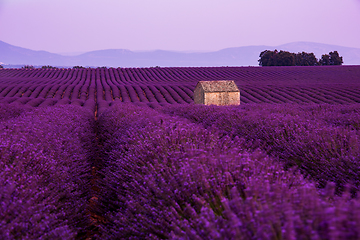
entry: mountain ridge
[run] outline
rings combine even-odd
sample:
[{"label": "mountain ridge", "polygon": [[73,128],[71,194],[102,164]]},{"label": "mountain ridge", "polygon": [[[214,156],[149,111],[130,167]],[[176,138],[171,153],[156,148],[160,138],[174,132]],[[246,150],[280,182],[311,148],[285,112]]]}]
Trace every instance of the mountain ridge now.
[{"label": "mountain ridge", "polygon": [[332,51],[338,51],[344,60],[344,65],[360,65],[360,48],[354,48],[309,42],[294,42],[276,46],[268,46],[264,45],[256,46],[232,47],[210,52],[182,52],[162,50],[146,51],[133,51],[125,49],[108,49],[91,51],[73,56],[69,56],[43,51],[37,51],[19,47],[0,41],[0,62],[4,64],[17,65],[30,65],[39,66],[44,65],[73,67],[71,66],[90,66],[94,67],[98,66],[117,67],[150,67],[154,66],[169,67],[197,67],[206,66],[210,67],[223,66],[258,66],[259,54],[265,50],[281,50],[293,52],[313,52],[319,59],[322,54],[326,54]]}]

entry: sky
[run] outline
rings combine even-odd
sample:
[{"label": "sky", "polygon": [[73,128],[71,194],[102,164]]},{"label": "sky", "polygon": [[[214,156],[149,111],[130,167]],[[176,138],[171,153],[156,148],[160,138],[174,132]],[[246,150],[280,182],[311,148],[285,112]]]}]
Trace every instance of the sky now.
[{"label": "sky", "polygon": [[262,45],[273,46],[299,41],[304,41],[360,48],[360,0],[0,0],[0,40],[13,45],[36,50],[43,50],[55,53],[69,53],[108,49],[126,49],[134,51],[168,50],[179,51],[214,51],[231,47]]}]

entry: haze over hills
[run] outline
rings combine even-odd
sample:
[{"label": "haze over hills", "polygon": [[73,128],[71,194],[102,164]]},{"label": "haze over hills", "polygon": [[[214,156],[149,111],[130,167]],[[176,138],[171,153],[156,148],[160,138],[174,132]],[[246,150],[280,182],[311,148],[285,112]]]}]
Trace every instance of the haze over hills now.
[{"label": "haze over hills", "polygon": [[284,50],[292,52],[313,52],[318,59],[323,54],[327,54],[331,51],[338,51],[343,58],[345,65],[360,65],[360,49],[331,45],[308,42],[298,42],[290,43],[278,46],[252,46],[228,48],[217,51],[209,52],[190,52],[192,53],[159,50],[142,52],[120,49],[112,49],[93,51],[74,56],[66,56],[45,51],[36,51],[11,45],[0,40],[0,63],[6,67],[8,65],[29,65],[40,66],[45,65],[71,67],[74,66],[90,66],[95,67],[99,66],[116,67],[149,67],[160,66],[164,67],[209,66],[258,66],[259,53],[265,50]]}]

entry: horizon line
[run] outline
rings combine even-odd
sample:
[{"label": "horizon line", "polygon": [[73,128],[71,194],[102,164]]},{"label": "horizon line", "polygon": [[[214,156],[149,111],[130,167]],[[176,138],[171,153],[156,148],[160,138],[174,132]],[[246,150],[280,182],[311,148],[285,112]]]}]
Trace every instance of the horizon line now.
[{"label": "horizon line", "polygon": [[178,53],[206,53],[222,51],[222,50],[236,48],[257,47],[282,47],[280,46],[296,43],[308,43],[326,45],[331,46],[335,46],[345,48],[349,48],[360,49],[359,47],[352,47],[344,46],[333,44],[314,42],[304,41],[300,41],[290,42],[274,46],[266,45],[250,45],[234,47],[227,47],[216,50],[166,50],[162,49],[142,50],[132,50],[124,48],[107,48],[94,50],[82,51],[77,51],[71,52],[73,51],[65,52],[55,52],[44,50],[34,50],[32,49],[19,46],[13,45],[7,42],[0,40],[2,42],[9,45],[33,51],[42,52],[46,52],[63,56],[68,57],[78,56],[87,53],[99,51],[112,50],[123,50],[132,52],[137,53],[151,52],[162,51]]}]

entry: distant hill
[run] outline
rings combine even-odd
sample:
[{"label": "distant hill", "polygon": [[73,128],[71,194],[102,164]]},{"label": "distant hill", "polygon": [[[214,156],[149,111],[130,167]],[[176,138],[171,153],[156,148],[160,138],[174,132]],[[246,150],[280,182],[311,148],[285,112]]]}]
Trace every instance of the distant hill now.
[{"label": "distant hill", "polygon": [[113,49],[93,51],[75,56],[65,56],[44,51],[36,51],[11,45],[4,42],[0,41],[0,62],[6,65],[29,65],[40,66],[44,65],[73,67],[77,65],[84,66],[131,67],[142,67],[161,66],[165,67],[186,66],[258,66],[258,61],[260,52],[266,50],[284,50],[292,52],[313,52],[318,59],[323,55],[336,50],[343,57],[345,65],[360,65],[360,49],[308,42],[298,42],[290,43],[278,46],[252,46],[228,48],[221,50],[212,52],[190,53],[160,50],[144,52],[135,52],[123,49]]}]

